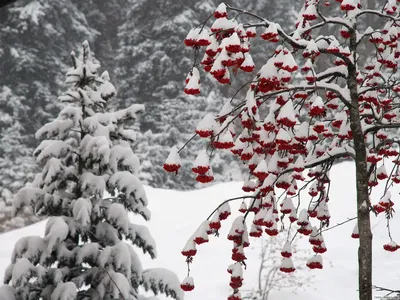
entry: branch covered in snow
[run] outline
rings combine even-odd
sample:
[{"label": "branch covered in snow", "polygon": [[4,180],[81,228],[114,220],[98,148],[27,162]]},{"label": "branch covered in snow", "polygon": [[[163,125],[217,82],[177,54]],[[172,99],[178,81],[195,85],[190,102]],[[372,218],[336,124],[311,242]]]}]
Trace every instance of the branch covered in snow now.
[{"label": "branch covered in snow", "polygon": [[140,161],[133,151],[133,142],[137,139],[132,126],[144,109],[144,105],[134,104],[127,108],[112,112],[108,111],[108,105],[117,92],[110,81],[109,72],[98,73],[100,66],[93,58],[88,43],[84,41],[82,55],[71,54],[73,65],[67,72],[66,83],[70,89],[59,99],[65,106],[54,121],[44,125],[36,134],[36,138],[45,138],[34,152],[40,170],[31,186],[24,187],[15,194],[13,208],[14,215],[24,207],[31,207],[36,213],[48,217],[44,236],[30,236],[21,238],[15,245],[10,264],[6,271],[4,283],[12,282],[12,287],[0,289],[8,299],[49,299],[56,300],[79,299],[127,299],[140,298],[140,286],[153,289],[155,293],[165,293],[179,300],[183,299],[176,276],[169,270],[143,271],[142,263],[133,246],[135,245],[152,258],[156,258],[156,244],[147,227],[130,223],[129,211],[141,215],[148,221],[151,215],[145,190],[139,179]]}]

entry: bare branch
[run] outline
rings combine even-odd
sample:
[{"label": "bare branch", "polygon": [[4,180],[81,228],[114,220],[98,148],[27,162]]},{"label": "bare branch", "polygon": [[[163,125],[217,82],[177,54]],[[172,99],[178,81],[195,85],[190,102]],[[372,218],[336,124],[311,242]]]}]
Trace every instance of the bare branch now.
[{"label": "bare branch", "polygon": [[257,99],[264,99],[268,97],[275,96],[283,93],[290,92],[294,92],[304,90],[309,90],[313,91],[320,90],[331,91],[337,94],[339,99],[348,107],[351,107],[351,104],[345,96],[346,95],[342,94],[341,89],[343,92],[343,88],[342,88],[336,84],[322,82],[318,82],[314,85],[297,85],[290,87],[288,87],[279,91],[268,93],[262,96],[257,96],[256,100]]},{"label": "bare branch", "polygon": [[366,134],[371,132],[374,133],[381,129],[395,129],[400,128],[400,123],[394,123],[390,124],[380,124],[372,126],[366,129],[364,132]]},{"label": "bare branch", "polygon": [[195,134],[187,141],[186,142],[178,151],[179,154],[193,139],[197,136],[197,133]]},{"label": "bare branch", "polygon": [[388,292],[388,294],[386,294],[384,298],[385,298],[391,295],[392,294],[396,293],[396,294],[400,295],[400,290],[395,290],[382,287],[373,285],[372,288],[379,292]]},{"label": "bare branch", "polygon": [[228,199],[224,201],[215,209],[213,211],[207,218],[208,221],[216,211],[226,203],[237,200],[243,200],[249,198],[255,199],[257,197],[255,196],[240,196],[242,197],[237,197]]},{"label": "bare branch", "polygon": [[[299,49],[305,49],[309,42],[303,39],[301,40],[296,40],[290,35],[285,32],[279,24],[277,24],[278,30],[279,35],[288,43],[293,47]],[[230,10],[239,12],[253,17],[259,20],[264,23],[255,24],[246,26],[247,27],[260,27],[262,26],[267,27],[272,23],[266,19],[259,16],[253,13],[248,12],[245,10],[227,5]],[[315,28],[321,27],[326,24],[339,24],[348,27],[350,31],[352,30],[350,25],[346,23],[340,22],[339,18],[328,18],[322,23],[318,24],[319,26]],[[329,54],[340,58],[345,61],[347,65],[351,65],[354,63],[347,57],[339,53],[330,53],[325,49],[319,49],[321,53]]]},{"label": "bare branch", "polygon": [[[333,155],[331,155],[328,153],[326,153],[325,157],[323,156],[319,158],[312,162],[305,164],[304,168],[307,169],[309,169],[325,163],[329,161],[333,161],[340,158],[349,157],[355,158],[354,154],[347,151],[344,151]],[[281,172],[280,176],[282,176],[284,174],[289,173],[294,171],[294,169],[287,169],[282,172]]]},{"label": "bare branch", "polygon": [[345,221],[338,223],[335,225],[322,230],[319,232],[325,232],[335,228],[343,225],[347,223],[357,219],[359,217],[355,216],[357,217],[349,218]]},{"label": "bare branch", "polygon": [[400,20],[400,18],[396,18],[390,15],[386,14],[383,13],[376,10],[365,9],[367,10],[363,10],[355,16],[357,18],[363,15],[369,14],[376,15],[380,17],[389,19],[395,22],[399,22]]}]

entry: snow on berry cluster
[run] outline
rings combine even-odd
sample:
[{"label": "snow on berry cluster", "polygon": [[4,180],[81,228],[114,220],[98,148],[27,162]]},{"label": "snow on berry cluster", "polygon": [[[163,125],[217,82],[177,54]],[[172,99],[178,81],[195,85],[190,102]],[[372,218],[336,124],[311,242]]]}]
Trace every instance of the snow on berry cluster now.
[{"label": "snow on berry cluster", "polygon": [[[208,29],[205,22],[190,31],[184,43],[198,52],[204,48],[204,58],[195,64],[187,78],[185,92],[192,95],[200,93],[200,65],[221,84],[229,84],[231,77],[240,72],[254,72],[255,65],[251,57],[251,41],[258,36],[265,41],[276,44],[276,49],[250,82],[244,98],[238,99],[237,94],[223,106],[218,115],[206,115],[196,128],[196,134],[208,142],[208,151],[201,150],[192,167],[199,182],[212,182],[213,175],[209,157],[216,149],[232,151],[249,169],[249,180],[243,183],[243,191],[252,194],[245,197],[239,211],[244,214],[234,218],[228,237],[233,242],[232,253],[233,265],[228,268],[231,278],[232,293],[228,299],[239,300],[242,281],[242,265],[246,259],[245,248],[249,246],[249,237],[259,238],[265,232],[270,237],[278,234],[279,222],[287,222],[297,227],[297,233],[308,237],[315,255],[310,258],[306,265],[311,269],[323,269],[322,254],[327,251],[322,232],[329,224],[330,217],[329,208],[330,170],[334,162],[340,159],[354,159],[355,154],[349,111],[354,108],[354,95],[350,94],[349,84],[357,85],[358,114],[362,124],[368,152],[367,161],[370,178],[368,185],[370,190],[381,181],[387,182],[384,194],[378,203],[366,207],[377,214],[384,212],[387,219],[391,218],[394,204],[389,191],[390,187],[400,182],[398,140],[392,138],[393,133],[390,129],[400,127],[399,84],[396,74],[400,56],[400,26],[398,22],[398,1],[386,1],[382,11],[376,12],[387,21],[381,29],[368,28],[362,33],[356,31],[356,21],[364,12],[359,0],[336,0],[345,16],[330,18],[321,15],[319,8],[320,1],[306,0],[296,23],[296,30],[289,35],[277,24],[251,13],[221,3],[215,11],[213,25]],[[231,213],[229,201],[225,201],[208,220],[204,221],[187,243],[182,252],[190,264],[197,252],[197,246],[209,241],[209,234],[217,234],[221,224]],[[290,244],[286,244],[282,252],[281,272],[289,273],[295,271]],[[180,166],[179,153],[182,149],[173,148],[164,165],[165,171],[178,172]],[[328,24],[336,25],[338,36],[313,36],[314,30]],[[361,43],[371,43],[377,50],[365,60],[361,60],[357,47]],[[306,208],[298,208],[302,190],[307,191],[311,200]],[[187,277],[181,286],[185,291],[193,290],[193,277]],[[400,247],[392,240],[383,247],[388,251],[396,251]],[[320,57],[324,57],[326,69],[319,72],[316,63]],[[255,19],[255,23],[239,23],[242,14]],[[359,238],[357,223],[350,237]],[[251,227],[247,228],[245,220],[252,218]],[[260,107],[264,105],[268,108],[267,113]],[[333,4],[325,0],[326,7]],[[388,172],[388,165],[393,169]]]}]

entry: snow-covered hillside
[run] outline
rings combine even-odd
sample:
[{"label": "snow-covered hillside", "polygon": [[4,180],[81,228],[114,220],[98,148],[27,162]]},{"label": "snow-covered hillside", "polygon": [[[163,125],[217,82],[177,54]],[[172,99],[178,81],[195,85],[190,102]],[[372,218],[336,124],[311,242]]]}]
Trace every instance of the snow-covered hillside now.
[{"label": "snow-covered hillside", "polygon": [[[146,187],[150,204],[149,208],[152,213],[152,220],[148,223],[150,231],[157,242],[158,258],[154,261],[145,256],[142,260],[144,267],[166,267],[176,272],[181,280],[186,276],[186,268],[185,259],[180,252],[188,239],[201,223],[222,200],[242,194],[240,183],[225,183],[187,193]],[[355,222],[350,222],[344,225],[325,232],[324,237],[328,250],[323,256],[324,260],[332,262],[332,267],[327,262],[323,270],[311,271],[307,269],[306,272],[314,272],[315,276],[312,286],[293,295],[289,290],[271,294],[271,299],[297,300],[302,299],[312,300],[357,299],[357,241],[350,238]],[[209,243],[199,246],[192,267],[191,274],[194,278],[196,287],[194,291],[186,294],[186,300],[210,300],[225,299],[229,293],[229,274],[225,271],[230,263],[231,243],[226,237],[230,222],[228,218],[223,225],[220,238],[212,237]],[[342,163],[332,169],[332,191],[330,199],[331,226],[355,216],[355,178],[354,169],[351,163]],[[373,255],[374,285],[397,288],[400,265],[399,252],[391,253],[384,251],[382,247],[388,240],[385,217],[382,215],[372,218],[374,241]],[[20,237],[28,235],[42,235],[44,231],[45,221],[31,226],[0,235],[0,278],[3,278],[4,270],[8,265],[14,244]],[[244,274],[245,282],[243,289],[250,289],[256,285],[258,261],[258,249],[250,249],[245,252],[248,259],[248,267]],[[400,219],[396,216],[391,223],[392,235],[395,241],[400,241]],[[399,189],[392,192],[396,210]],[[373,203],[377,202],[379,194],[372,198]],[[135,222],[140,223],[140,218],[135,217]],[[231,209],[238,208],[239,203]]]}]

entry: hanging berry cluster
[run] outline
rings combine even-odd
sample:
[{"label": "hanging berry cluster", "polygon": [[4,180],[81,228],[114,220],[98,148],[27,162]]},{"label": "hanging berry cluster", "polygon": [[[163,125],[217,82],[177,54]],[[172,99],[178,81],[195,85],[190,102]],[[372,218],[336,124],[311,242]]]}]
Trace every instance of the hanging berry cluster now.
[{"label": "hanging berry cluster", "polygon": [[[203,47],[205,48],[204,55],[200,63],[203,67],[205,72],[210,73],[220,84],[231,84],[231,72],[237,72],[239,69],[245,72],[252,72],[256,68],[249,52],[250,48],[250,39],[256,37],[256,32],[254,27],[249,27],[246,31],[243,25],[232,19],[227,19],[228,16],[225,4],[220,4],[214,14],[215,20],[210,29],[205,28],[204,24],[198,28],[190,30],[184,42],[187,47],[192,47],[198,50]],[[200,94],[199,73],[198,68],[194,67],[189,73],[186,82],[185,93],[190,94]]]},{"label": "hanging berry cluster", "polygon": [[[307,236],[315,255],[308,260],[307,267],[313,269],[323,269],[322,255],[327,249],[322,233],[329,224],[330,218],[329,208],[330,172],[332,166],[338,159],[352,159],[357,155],[354,145],[351,114],[356,114],[361,122],[367,149],[366,161],[370,178],[368,183],[369,191],[381,181],[386,181],[384,194],[376,204],[365,203],[365,207],[376,214],[383,213],[389,222],[393,214],[393,203],[389,189],[400,182],[400,157],[398,149],[399,140],[394,138],[392,129],[400,127],[400,84],[394,75],[397,71],[400,55],[400,20],[398,14],[398,1],[393,0],[385,1],[382,11],[373,12],[387,21],[381,30],[367,28],[364,33],[357,32],[355,26],[357,18],[369,11],[363,11],[359,0],[335,0],[345,15],[341,18],[327,18],[321,15],[318,0],[306,0],[296,23],[296,30],[290,35],[283,31],[281,26],[247,11],[222,4],[215,10],[213,23],[208,30],[205,23],[190,31],[184,43],[198,52],[204,47],[204,56],[200,63],[206,73],[210,73],[220,84],[228,84],[232,75],[239,71],[254,72],[255,66],[250,54],[251,40],[258,36],[265,41],[276,44],[276,48],[269,60],[259,69],[242,99],[237,96],[225,103],[218,115],[206,115],[196,128],[196,135],[208,141],[210,149],[229,150],[248,167],[249,179],[243,183],[243,191],[252,195],[227,200],[203,223],[189,240],[182,252],[188,264],[192,263],[198,245],[208,242],[209,234],[218,234],[221,224],[231,213],[229,201],[243,199],[239,212],[243,214],[234,219],[227,238],[233,242],[232,253],[233,264],[228,269],[231,279],[232,292],[228,299],[241,300],[239,289],[242,285],[242,267],[246,259],[245,248],[250,245],[249,237],[259,238],[265,233],[272,237],[279,233],[279,222],[286,223],[297,228],[297,234]],[[197,181],[207,183],[214,179],[207,150],[201,150],[193,164],[193,170]],[[200,93],[200,79],[199,64],[195,63],[186,80],[185,92],[192,95]],[[287,273],[295,272],[289,241],[282,250],[281,271]],[[180,166],[178,149],[173,148],[164,165],[164,169],[169,172],[177,172]],[[328,24],[337,25],[337,36],[313,36],[313,29],[322,27]],[[362,61],[359,43],[372,44],[376,51]],[[393,241],[389,230],[390,242],[382,247],[388,251],[396,251],[400,247]],[[194,289],[193,279],[188,276],[181,287],[186,290]],[[257,22],[243,24],[239,22],[241,14],[255,18]],[[301,191],[308,191],[310,200],[306,206],[300,202]],[[324,56],[326,69],[320,72],[315,63]],[[356,239],[360,237],[357,223],[350,237]],[[350,94],[350,84],[357,85],[358,95]],[[269,109],[265,116],[260,108],[264,103]],[[251,226],[247,228],[246,221],[252,217]],[[325,0],[326,7],[333,4]],[[354,106],[358,104],[358,110],[354,113]]]}]

